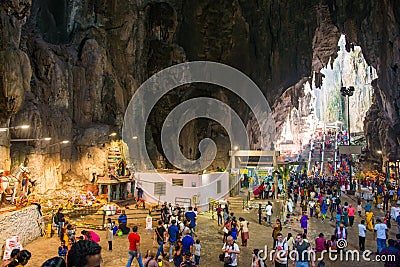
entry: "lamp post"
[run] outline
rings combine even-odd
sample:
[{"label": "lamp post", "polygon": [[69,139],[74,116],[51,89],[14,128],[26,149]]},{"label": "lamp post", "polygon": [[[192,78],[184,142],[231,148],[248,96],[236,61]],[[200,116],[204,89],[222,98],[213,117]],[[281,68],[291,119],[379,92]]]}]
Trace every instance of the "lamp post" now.
[{"label": "lamp post", "polygon": [[[341,87],[340,91],[342,95],[342,96],[347,97],[347,119],[348,137],[348,146],[352,145],[351,144],[350,124],[350,112],[349,97],[353,95],[355,90],[356,89],[352,86],[348,86],[350,87]],[[352,171],[350,158],[350,154],[348,155],[349,171],[349,178],[350,188],[352,191]]]}]

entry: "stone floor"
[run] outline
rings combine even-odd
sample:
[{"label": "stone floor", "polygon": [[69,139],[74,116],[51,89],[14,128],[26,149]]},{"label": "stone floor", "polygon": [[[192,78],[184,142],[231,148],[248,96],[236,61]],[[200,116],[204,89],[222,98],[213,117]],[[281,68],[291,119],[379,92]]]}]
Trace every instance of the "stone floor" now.
[{"label": "stone floor", "polygon": [[[258,214],[256,209],[250,210],[243,210],[240,204],[242,199],[238,199],[235,204],[231,205],[237,217],[242,216],[250,221],[250,239],[247,248],[241,248],[241,253],[239,257],[239,266],[251,266],[251,252],[253,248],[257,248],[262,249],[265,245],[272,246],[272,240],[271,235],[272,231],[271,227],[258,224]],[[199,216],[198,225],[198,232],[202,247],[201,266],[224,266],[218,260],[218,255],[222,246],[222,227],[218,226],[216,220],[212,220],[210,214],[206,213]],[[128,241],[126,236],[120,237],[115,237],[113,244],[113,251],[108,251],[104,231],[98,231],[102,239],[100,243],[103,248],[102,254],[104,267],[120,267],[125,266],[127,259],[127,255]],[[33,256],[27,267],[40,266],[47,259],[57,255],[57,249],[59,242],[56,237],[48,238],[42,237],[24,247],[31,251]],[[333,222],[326,221],[323,223],[319,220],[312,218],[309,223],[309,239],[313,246],[315,237],[321,232],[327,237],[334,233]],[[134,223],[139,226],[139,232],[142,238],[142,251],[149,249],[157,250],[152,241],[153,235],[153,231],[145,229],[145,220],[141,221],[131,222],[131,227]],[[356,249],[358,246],[358,228],[355,226],[349,228],[348,249]],[[286,235],[289,231],[293,234],[301,231],[299,222],[294,218],[293,225],[284,227],[283,234]],[[367,236],[366,249],[376,251],[376,244],[373,240],[373,233],[368,231]],[[351,261],[351,266],[383,266],[383,263],[359,261]],[[325,260],[326,266],[343,266],[347,262],[339,261],[333,262]],[[394,238],[397,227],[392,227],[390,234],[390,238]],[[376,216],[383,216],[382,212],[375,209]],[[347,201],[354,202],[344,195],[342,202]],[[356,226],[360,222],[361,218],[356,217],[355,224]],[[164,261],[164,266],[174,266],[167,261]],[[134,262],[132,266],[138,266],[137,262]],[[373,254],[369,257],[374,258],[376,254]],[[269,262],[268,267],[273,265]]]}]

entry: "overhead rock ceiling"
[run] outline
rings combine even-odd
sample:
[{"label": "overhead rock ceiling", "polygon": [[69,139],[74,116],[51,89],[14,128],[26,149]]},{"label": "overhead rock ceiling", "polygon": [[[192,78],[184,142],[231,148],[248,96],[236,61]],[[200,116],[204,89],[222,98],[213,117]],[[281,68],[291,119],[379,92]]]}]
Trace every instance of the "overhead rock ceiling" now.
[{"label": "overhead rock ceiling", "polygon": [[[83,1],[75,0],[3,0],[1,11],[1,54],[0,128],[28,121],[33,127],[28,137],[50,136],[55,140],[73,140],[70,147],[56,146],[49,151],[37,142],[13,145],[12,153],[15,165],[25,161],[39,150],[41,157],[34,156],[39,168],[50,168],[57,185],[65,175],[89,176],[93,164],[88,156],[95,148],[102,152],[111,132],[121,129],[125,109],[136,89],[153,74],[169,66],[186,61],[205,60],[228,64],[247,74],[261,89],[273,109],[278,134],[291,108],[278,106],[282,102],[297,106],[303,90],[300,81],[310,81],[315,71],[318,82],[324,82],[318,73],[337,52],[337,44],[341,33],[345,33],[351,50],[351,43],[361,46],[367,62],[377,68],[378,80],[374,81],[375,91],[374,102],[364,122],[369,151],[382,150],[386,158],[399,156],[399,133],[400,80],[399,76],[400,52],[399,31],[400,7],[395,0],[344,0],[340,1],[286,0],[201,0],[140,1],[94,0]],[[222,88],[199,84],[178,88],[160,100],[148,122],[147,148],[155,165],[161,156],[160,133],[164,117],[180,102],[198,96],[214,97],[233,107],[245,123],[252,120],[245,103],[232,93]],[[196,158],[198,141],[210,135],[210,127],[224,140],[219,148],[219,160],[213,168],[228,161],[229,138],[223,129],[209,121],[193,121],[184,131],[188,138],[181,140],[184,156]],[[8,151],[11,143],[3,136],[0,146],[2,155]],[[11,133],[23,138],[24,133]],[[255,135],[253,145],[259,143]]]}]

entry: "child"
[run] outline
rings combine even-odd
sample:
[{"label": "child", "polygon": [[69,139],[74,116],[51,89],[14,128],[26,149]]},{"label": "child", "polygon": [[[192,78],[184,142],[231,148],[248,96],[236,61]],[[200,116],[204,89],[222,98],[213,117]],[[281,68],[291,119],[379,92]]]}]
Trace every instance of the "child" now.
[{"label": "child", "polygon": [[199,264],[200,258],[200,254],[201,248],[200,241],[201,240],[197,239],[195,244],[194,245],[194,258],[196,266],[200,265]]},{"label": "child", "polygon": [[234,241],[238,240],[237,239],[238,230],[236,222],[232,222],[231,235]]},{"label": "child", "polygon": [[63,257],[61,258],[65,259],[67,253],[67,249],[68,251],[66,244],[65,246],[65,241],[61,241],[61,243],[59,247],[58,248],[58,253],[59,257]]},{"label": "child", "polygon": [[106,237],[108,241],[109,250],[111,251],[112,249],[113,233],[114,224],[112,223],[111,218],[107,218],[107,221],[105,225],[104,226],[106,230]]},{"label": "child", "polygon": [[68,241],[69,245],[71,245],[75,243],[75,232],[76,232],[75,228],[72,224],[68,224],[67,226],[67,230],[66,233],[68,237]]}]

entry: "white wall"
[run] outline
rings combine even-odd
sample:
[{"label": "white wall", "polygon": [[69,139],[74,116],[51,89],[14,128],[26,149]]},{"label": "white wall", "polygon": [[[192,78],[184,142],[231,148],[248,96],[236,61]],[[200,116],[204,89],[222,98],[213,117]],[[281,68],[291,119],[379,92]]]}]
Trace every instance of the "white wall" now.
[{"label": "white wall", "polygon": [[[144,199],[148,202],[152,203],[165,202],[170,202],[174,204],[177,197],[182,198],[191,198],[196,194],[199,198],[199,203],[197,207],[202,207],[203,210],[208,208],[208,198],[219,199],[226,197],[229,191],[229,175],[226,171],[221,173],[203,174],[204,175],[195,174],[151,173],[136,173],[135,176],[140,186],[144,192]],[[162,196],[154,195],[154,182],[166,182],[166,195]],[[172,186],[172,178],[183,179],[183,187],[179,186]],[[221,180],[221,193],[217,194],[217,180]],[[192,187],[192,183],[196,183],[196,187]]]}]

